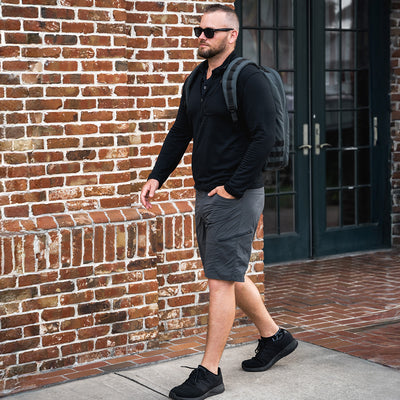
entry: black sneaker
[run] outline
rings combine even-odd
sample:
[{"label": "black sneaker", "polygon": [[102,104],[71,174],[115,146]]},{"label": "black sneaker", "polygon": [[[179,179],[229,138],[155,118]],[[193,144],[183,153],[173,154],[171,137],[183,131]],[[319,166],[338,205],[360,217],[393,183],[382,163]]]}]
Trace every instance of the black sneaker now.
[{"label": "black sneaker", "polygon": [[208,397],[222,393],[225,389],[220,368],[218,368],[218,375],[214,374],[200,364],[198,368],[194,369],[189,376],[189,378],[182,384],[172,389],[169,394],[169,398],[177,400],[202,400]]},{"label": "black sneaker", "polygon": [[251,372],[258,372],[267,370],[274,365],[277,361],[293,352],[297,348],[298,343],[289,332],[281,328],[275,335],[270,338],[263,338],[259,339],[259,343],[256,349],[256,355],[250,359],[242,362],[242,366],[243,370]]}]

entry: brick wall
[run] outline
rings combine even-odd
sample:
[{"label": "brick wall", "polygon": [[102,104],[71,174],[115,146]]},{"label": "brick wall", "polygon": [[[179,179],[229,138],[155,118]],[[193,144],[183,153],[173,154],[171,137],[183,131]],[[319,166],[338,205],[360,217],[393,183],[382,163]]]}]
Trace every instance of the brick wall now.
[{"label": "brick wall", "polygon": [[391,136],[393,144],[392,151],[392,177],[391,181],[392,189],[392,239],[393,245],[400,246],[400,0],[392,0],[391,29],[391,61],[392,69],[391,92],[392,113],[391,116]]},{"label": "brick wall", "polygon": [[[0,289],[0,390],[6,393],[21,387],[25,376],[41,371],[135,352],[159,345],[160,341],[204,331],[206,326],[207,304],[207,289],[195,243],[190,150],[157,197],[157,204],[150,213],[140,208],[138,193],[154,162],[165,136],[176,114],[182,82],[197,63],[192,29],[207,1],[41,0],[1,0],[0,7]],[[250,267],[252,277],[263,292],[262,227],[260,223]],[[242,322],[242,315],[238,314],[237,324]]]}]

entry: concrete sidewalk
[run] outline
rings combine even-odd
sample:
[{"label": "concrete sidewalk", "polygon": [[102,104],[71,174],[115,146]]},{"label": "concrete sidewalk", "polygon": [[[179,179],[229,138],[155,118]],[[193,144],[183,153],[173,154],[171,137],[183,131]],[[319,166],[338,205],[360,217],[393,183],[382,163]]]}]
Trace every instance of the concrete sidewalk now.
[{"label": "concrete sidewalk", "polygon": [[[244,372],[240,366],[242,360],[252,356],[256,347],[255,343],[234,347],[230,347],[225,350],[221,364],[226,389],[224,393],[211,398],[230,400],[326,400],[400,400],[400,371],[341,353],[299,341],[299,345],[295,352],[280,361],[268,371],[259,373]],[[9,396],[10,400],[103,400],[159,400],[167,398],[170,389],[174,386],[182,383],[191,371],[180,366],[195,367],[201,362],[202,353],[187,357],[107,374],[100,376],[70,382],[42,389]]]}]

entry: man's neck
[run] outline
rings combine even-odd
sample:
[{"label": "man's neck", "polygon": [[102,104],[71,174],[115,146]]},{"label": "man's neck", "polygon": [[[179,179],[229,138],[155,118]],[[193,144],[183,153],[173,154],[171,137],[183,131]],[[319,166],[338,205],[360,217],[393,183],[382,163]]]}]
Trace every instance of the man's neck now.
[{"label": "man's neck", "polygon": [[221,66],[233,51],[231,48],[230,50],[218,55],[208,59],[208,64],[207,79],[211,77],[212,73],[213,70]]}]

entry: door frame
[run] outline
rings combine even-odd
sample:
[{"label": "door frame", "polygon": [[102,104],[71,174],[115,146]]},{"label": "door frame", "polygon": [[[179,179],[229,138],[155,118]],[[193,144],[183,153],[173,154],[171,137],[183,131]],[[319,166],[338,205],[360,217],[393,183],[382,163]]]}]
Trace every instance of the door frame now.
[{"label": "door frame", "polygon": [[[314,187],[317,183],[317,174],[313,173],[314,159],[314,121],[312,113],[316,106],[313,102],[313,90],[322,90],[325,94],[325,72],[323,67],[318,71],[313,64],[313,56],[317,50],[316,46],[317,40],[312,38],[313,33],[309,26],[324,32],[325,26],[324,7],[315,7],[315,0],[294,0],[295,31],[294,40],[295,77],[295,114],[294,127],[295,131],[293,148],[296,153],[294,170],[295,188],[297,198],[295,206],[295,232],[267,236],[265,248],[265,260],[269,263],[311,258],[327,255],[389,247],[391,243],[391,217],[390,172],[391,159],[390,146],[390,23],[390,0],[370,0],[370,17],[374,18],[374,22],[370,24],[370,58],[380,63],[371,63],[371,93],[379,93],[379,97],[371,95],[371,107],[378,116],[378,129],[379,133],[378,146],[374,148],[372,158],[377,168],[371,168],[371,186],[375,185],[377,197],[372,200],[371,208],[377,215],[378,224],[370,227],[371,231],[361,240],[357,239],[359,235],[354,235],[354,229],[343,227],[333,236],[329,245],[321,241],[317,234],[318,222],[326,219],[324,206],[317,210]],[[308,141],[313,147],[306,156],[299,148],[303,143],[303,129],[307,129]],[[241,21],[242,19],[242,1],[235,1],[235,7]],[[236,52],[242,54],[242,39],[243,35],[239,35]],[[319,116],[321,125],[325,125],[324,120],[325,111]],[[303,94],[308,98],[304,101]],[[377,67],[381,73],[376,73]],[[267,250],[274,249],[273,253]],[[388,44],[382,47],[382,43]],[[280,249],[279,253],[274,250]]]},{"label": "door frame", "polygon": [[[315,171],[325,171],[325,151],[321,150],[320,156],[315,156],[315,148],[314,137],[315,123],[319,123],[321,127],[321,143],[324,142],[325,124],[325,111],[321,103],[321,96],[313,96],[313,93],[325,93],[325,57],[312,56],[325,50],[324,35],[319,35],[321,40],[311,40],[311,60],[310,68],[312,72],[310,84],[312,130],[311,142],[313,146],[312,167],[312,216],[312,257],[316,257],[349,252],[376,249],[390,246],[390,197],[390,101],[389,97],[390,89],[390,58],[388,54],[390,39],[389,23],[385,24],[385,20],[389,22],[390,1],[386,0],[369,0],[369,22],[370,76],[370,129],[371,153],[370,162],[372,195],[371,200],[371,207],[372,219],[378,221],[367,226],[343,226],[338,229],[323,230],[326,220],[325,189],[326,185],[325,174],[320,174]],[[311,28],[318,32],[325,32],[325,12],[319,0],[310,0],[311,6]],[[373,134],[373,120],[374,116],[378,117],[378,140],[376,146],[372,146]],[[386,42],[388,46],[381,45]],[[383,2],[386,7],[382,7]]]}]

